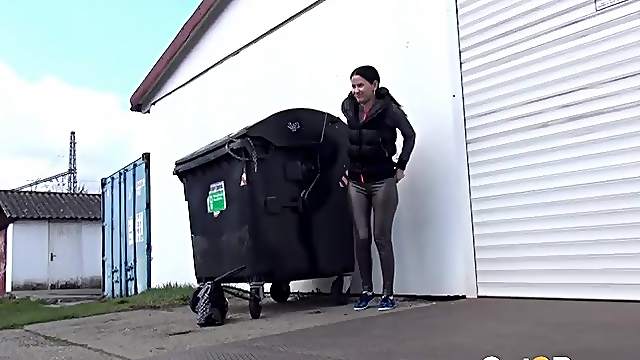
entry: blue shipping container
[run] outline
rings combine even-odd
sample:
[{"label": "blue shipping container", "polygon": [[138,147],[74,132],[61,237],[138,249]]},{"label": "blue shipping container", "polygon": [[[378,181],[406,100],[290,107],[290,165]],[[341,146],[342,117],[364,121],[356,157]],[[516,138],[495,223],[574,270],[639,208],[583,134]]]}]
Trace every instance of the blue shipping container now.
[{"label": "blue shipping container", "polygon": [[150,154],[144,153],[142,157],[101,181],[102,191],[102,222],[103,284],[102,288],[104,296],[114,298],[135,295],[151,287],[151,261],[150,202]]}]

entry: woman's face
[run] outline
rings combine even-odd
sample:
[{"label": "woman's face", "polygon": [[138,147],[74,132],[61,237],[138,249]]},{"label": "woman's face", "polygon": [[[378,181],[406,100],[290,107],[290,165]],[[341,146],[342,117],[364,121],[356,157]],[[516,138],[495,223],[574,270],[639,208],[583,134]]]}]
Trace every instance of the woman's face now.
[{"label": "woman's face", "polygon": [[352,87],[352,92],[359,104],[365,104],[369,102],[374,99],[375,95],[375,91],[377,87],[377,81],[370,83],[362,77],[358,75],[354,75],[351,79]]}]

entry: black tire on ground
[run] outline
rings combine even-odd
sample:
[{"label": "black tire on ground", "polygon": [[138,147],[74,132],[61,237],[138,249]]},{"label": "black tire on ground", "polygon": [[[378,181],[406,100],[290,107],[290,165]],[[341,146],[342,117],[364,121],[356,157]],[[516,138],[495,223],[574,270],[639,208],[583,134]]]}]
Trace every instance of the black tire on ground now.
[{"label": "black tire on ground", "polygon": [[273,283],[271,287],[270,294],[272,299],[278,303],[283,303],[287,302],[287,301],[290,296],[291,292],[289,281],[284,283]]},{"label": "black tire on ground", "polygon": [[335,304],[340,306],[349,304],[349,289],[347,292],[343,292],[344,280],[344,276],[338,276],[333,282],[331,286],[331,295],[333,300]]},{"label": "black tire on ground", "polygon": [[213,308],[211,311],[211,315],[210,315],[212,322],[213,326],[219,326],[224,325],[226,316],[223,316],[223,309]]},{"label": "black tire on ground", "polygon": [[210,313],[205,322],[203,323],[199,323],[198,325],[199,327],[220,326],[224,325],[225,321],[225,316],[223,316],[220,309],[213,307],[215,308],[211,308]]},{"label": "black tire on ground", "polygon": [[193,292],[191,296],[189,304],[190,308],[193,313],[197,313],[197,306],[199,302],[200,297],[199,299],[200,286],[193,291]]}]

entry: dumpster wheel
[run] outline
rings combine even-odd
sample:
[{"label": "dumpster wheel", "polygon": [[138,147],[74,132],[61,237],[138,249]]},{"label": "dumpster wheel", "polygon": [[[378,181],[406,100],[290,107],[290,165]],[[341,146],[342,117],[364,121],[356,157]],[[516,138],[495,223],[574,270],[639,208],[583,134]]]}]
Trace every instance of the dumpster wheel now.
[{"label": "dumpster wheel", "polygon": [[214,326],[220,326],[224,325],[226,316],[222,314],[224,310],[215,307],[211,308],[210,313],[206,322],[207,323],[198,324],[199,327],[203,327],[210,326],[207,324],[211,324]]},{"label": "dumpster wheel", "polygon": [[344,282],[344,276],[339,276],[332,282],[331,289],[331,296],[335,304],[340,306],[349,304],[349,294],[350,290],[348,288],[347,292],[343,292]]},{"label": "dumpster wheel", "polygon": [[290,282],[282,282],[280,283],[274,283],[271,285],[270,294],[271,298],[278,303],[286,303],[291,293]]},{"label": "dumpster wheel", "polygon": [[252,319],[259,319],[261,316],[262,306],[260,302],[255,300],[251,300],[249,303],[249,307],[250,313]]},{"label": "dumpster wheel", "polygon": [[263,288],[262,283],[252,283],[250,291],[249,308],[250,314],[252,319],[258,319],[261,317],[262,307],[262,299],[264,292]]},{"label": "dumpster wheel", "polygon": [[193,313],[197,313],[197,307],[199,300],[199,293],[201,289],[201,288],[199,285],[193,292],[190,299],[189,306],[191,310]]}]

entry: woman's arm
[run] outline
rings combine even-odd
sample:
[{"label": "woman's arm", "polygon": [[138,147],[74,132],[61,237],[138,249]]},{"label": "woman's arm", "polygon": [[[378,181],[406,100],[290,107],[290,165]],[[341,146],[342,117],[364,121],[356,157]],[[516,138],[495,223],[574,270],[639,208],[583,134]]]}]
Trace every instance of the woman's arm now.
[{"label": "woman's arm", "polygon": [[405,169],[415,145],[415,140],[416,134],[406,115],[403,110],[396,106],[393,106],[391,110],[391,119],[395,127],[400,130],[403,140],[403,145],[397,164],[398,169],[405,170]]}]

